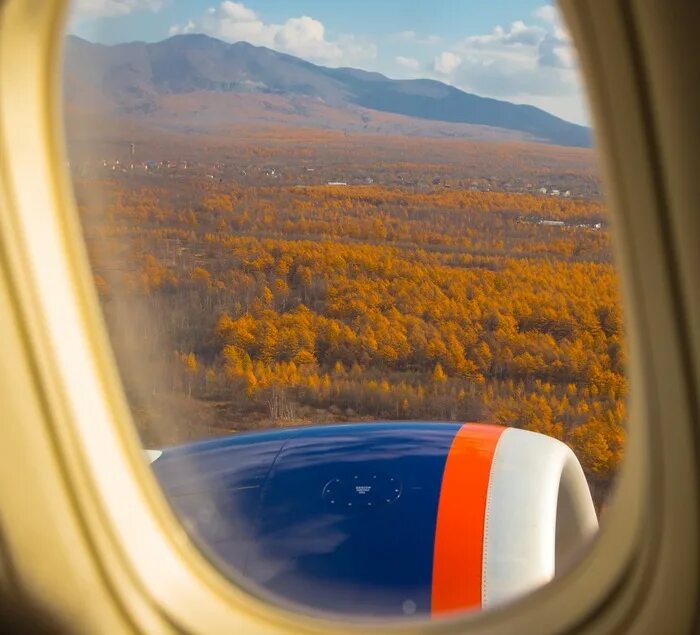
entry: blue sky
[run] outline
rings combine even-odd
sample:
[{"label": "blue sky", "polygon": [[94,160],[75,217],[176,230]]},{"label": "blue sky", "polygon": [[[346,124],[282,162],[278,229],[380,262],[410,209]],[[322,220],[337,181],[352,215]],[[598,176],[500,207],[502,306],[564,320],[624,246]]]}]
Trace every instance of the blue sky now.
[{"label": "blue sky", "polygon": [[392,78],[430,77],[481,95],[536,105],[566,119],[580,123],[587,123],[586,107],[570,39],[556,9],[544,0],[395,0],[165,0],[75,0],[68,30],[89,40],[108,44],[134,40],[157,41],[177,33],[201,32],[229,41],[245,40],[328,66],[349,66],[382,72]]}]

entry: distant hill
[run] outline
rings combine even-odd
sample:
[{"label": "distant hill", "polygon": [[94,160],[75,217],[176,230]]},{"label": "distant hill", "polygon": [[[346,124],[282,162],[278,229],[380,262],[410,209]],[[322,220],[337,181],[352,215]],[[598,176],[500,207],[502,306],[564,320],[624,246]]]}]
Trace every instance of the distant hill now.
[{"label": "distant hill", "polygon": [[69,114],[89,111],[146,117],[180,127],[187,125],[202,127],[245,121],[259,122],[263,116],[271,121],[310,126],[383,130],[388,126],[392,132],[530,140],[560,145],[590,146],[590,129],[563,120],[535,107],[480,97],[434,80],[394,80],[377,73],[348,68],[329,68],[315,65],[295,57],[241,42],[231,44],[203,35],[177,35],[154,44],[137,42],[106,46],[71,36],[67,40],[65,88]]}]

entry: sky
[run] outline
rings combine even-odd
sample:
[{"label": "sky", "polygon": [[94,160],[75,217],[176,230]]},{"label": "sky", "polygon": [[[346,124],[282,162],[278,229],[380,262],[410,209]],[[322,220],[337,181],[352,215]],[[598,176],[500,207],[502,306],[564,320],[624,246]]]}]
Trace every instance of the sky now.
[{"label": "sky", "polygon": [[569,121],[588,124],[588,112],[571,41],[557,9],[545,0],[346,0],[112,0],[74,0],[67,30],[91,41],[109,44],[139,40],[153,43],[179,33],[204,33],[230,42],[245,41],[299,57],[317,64],[334,67],[347,66],[380,72],[394,79],[433,78],[472,93],[518,103],[533,104]]}]

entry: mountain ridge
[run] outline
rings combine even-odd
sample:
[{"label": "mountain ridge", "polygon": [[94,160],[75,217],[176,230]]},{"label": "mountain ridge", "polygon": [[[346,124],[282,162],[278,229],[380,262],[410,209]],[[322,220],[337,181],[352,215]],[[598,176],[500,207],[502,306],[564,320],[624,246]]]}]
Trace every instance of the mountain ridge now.
[{"label": "mountain ridge", "polygon": [[[195,94],[278,96],[295,103],[319,104],[337,110],[360,109],[435,123],[490,127],[513,133],[516,137],[558,145],[586,147],[592,142],[589,128],[561,119],[536,107],[478,96],[433,79],[392,79],[380,73],[349,67],[332,68],[321,66],[293,56],[243,42],[228,43],[203,34],[186,34],[151,43],[137,41],[112,45],[97,44],[75,36],[68,36],[65,50],[66,94],[68,105],[102,109],[112,107],[118,112],[151,115],[163,110],[162,101],[165,96]],[[363,120],[371,116],[363,112]]]}]

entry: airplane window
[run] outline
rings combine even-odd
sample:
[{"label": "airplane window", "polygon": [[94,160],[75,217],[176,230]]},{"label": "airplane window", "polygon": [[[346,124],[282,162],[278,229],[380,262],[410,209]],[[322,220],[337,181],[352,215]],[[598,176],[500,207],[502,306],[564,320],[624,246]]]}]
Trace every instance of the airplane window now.
[{"label": "airplane window", "polygon": [[96,286],[126,394],[148,461],[177,515],[203,553],[237,584],[284,606],[343,617],[423,618],[496,607],[546,583],[576,563],[602,523],[624,451],[626,393],[624,330],[606,208],[574,49],[557,9],[543,0],[491,3],[464,0],[441,12],[431,2],[356,0],[352,3],[232,1],[80,0],[74,3],[65,41],[64,107],[71,172]]}]

